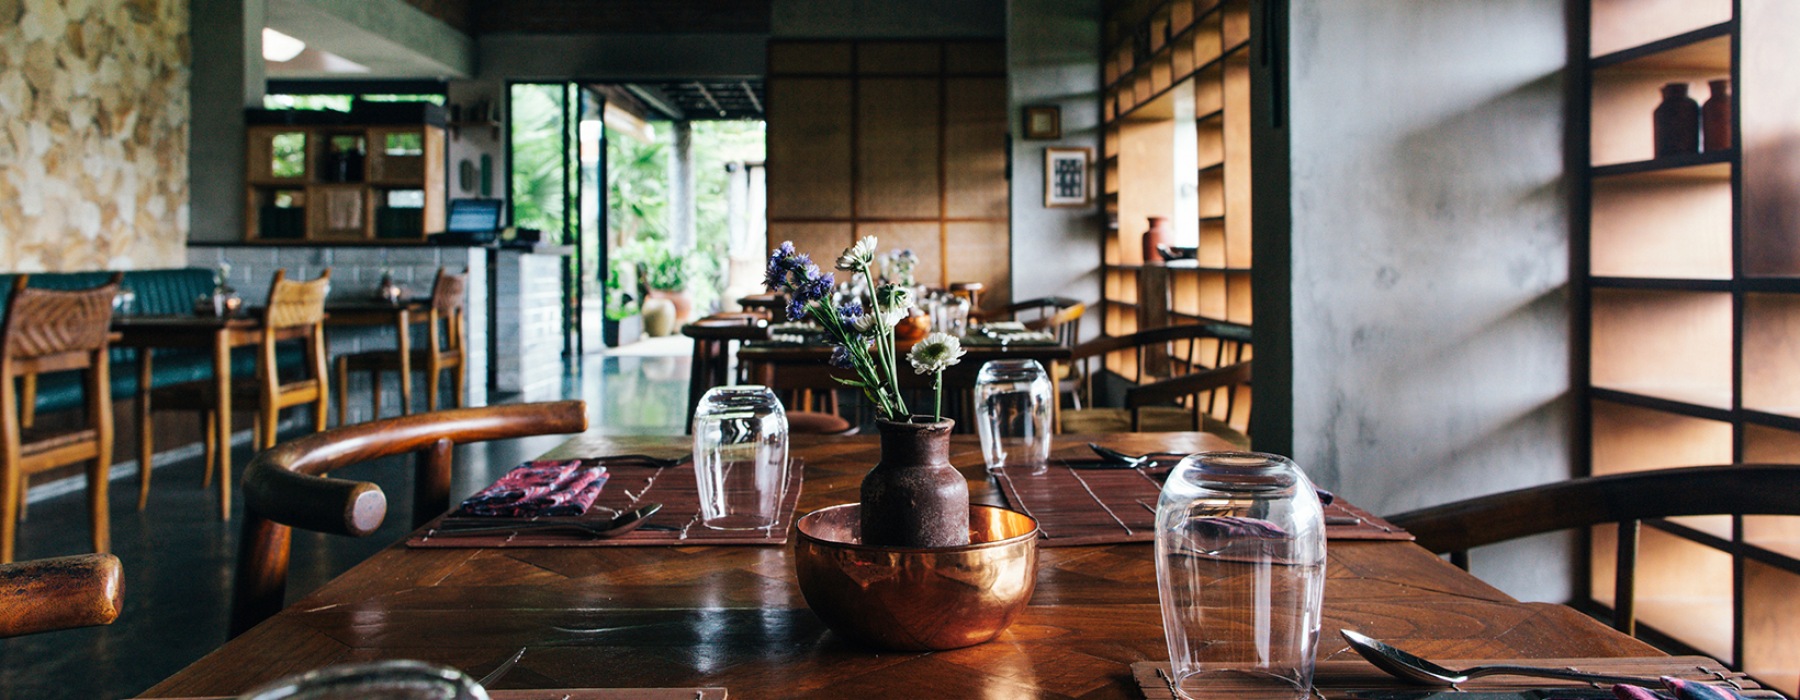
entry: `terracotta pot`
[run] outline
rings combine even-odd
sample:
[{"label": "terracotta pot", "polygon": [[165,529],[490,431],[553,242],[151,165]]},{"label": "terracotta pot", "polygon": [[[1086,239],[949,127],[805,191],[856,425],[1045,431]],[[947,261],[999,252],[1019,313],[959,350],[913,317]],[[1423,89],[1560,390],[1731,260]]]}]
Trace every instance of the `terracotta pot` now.
[{"label": "terracotta pot", "polygon": [[882,457],[861,483],[861,542],[866,545],[898,547],[955,547],[969,544],[969,494],[966,480],[948,461],[948,446],[953,420],[931,422],[930,417],[916,416],[909,422],[878,421]]},{"label": "terracotta pot", "polygon": [[678,324],[691,320],[693,303],[690,295],[684,290],[664,290],[650,289],[646,295],[646,299],[663,299],[668,301],[673,305],[675,313],[674,321]]},{"label": "terracotta pot", "polygon": [[1166,217],[1156,216],[1149,216],[1148,221],[1148,228],[1142,236],[1142,248],[1143,264],[1148,265],[1162,264],[1163,260],[1158,250],[1159,247],[1171,245],[1171,234]]},{"label": "terracotta pot", "polygon": [[922,339],[930,332],[930,317],[921,313],[915,313],[900,321],[895,328],[895,337],[898,344],[903,347],[908,347],[912,344]]}]

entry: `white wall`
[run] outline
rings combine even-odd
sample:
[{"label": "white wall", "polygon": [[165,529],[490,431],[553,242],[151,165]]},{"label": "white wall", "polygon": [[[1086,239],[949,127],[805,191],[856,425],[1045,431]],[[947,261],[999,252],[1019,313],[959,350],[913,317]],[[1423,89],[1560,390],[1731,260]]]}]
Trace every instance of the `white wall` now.
[{"label": "white wall", "polygon": [[[1099,153],[1100,129],[1100,0],[1009,0],[1008,5],[1008,70],[1011,146],[1012,299],[1021,300],[1054,295],[1077,298],[1093,304],[1099,301],[1101,252],[1099,239],[1102,223],[1097,205],[1081,208],[1045,208],[1043,151],[1047,147],[1087,147]],[[1053,104],[1061,109],[1062,138],[1052,141],[1029,141],[1021,139],[1023,107]],[[1100,328],[1098,312],[1085,317],[1082,338],[1096,337]]]},{"label": "white wall", "polygon": [[[1565,21],[1563,0],[1292,0],[1289,26],[1292,248],[1293,457],[1312,474],[1370,511],[1386,513],[1570,477],[1569,393],[1568,212],[1563,180]],[[1475,556],[1476,574],[1524,598],[1560,600],[1568,597],[1569,552],[1560,542],[1521,543]]]}]

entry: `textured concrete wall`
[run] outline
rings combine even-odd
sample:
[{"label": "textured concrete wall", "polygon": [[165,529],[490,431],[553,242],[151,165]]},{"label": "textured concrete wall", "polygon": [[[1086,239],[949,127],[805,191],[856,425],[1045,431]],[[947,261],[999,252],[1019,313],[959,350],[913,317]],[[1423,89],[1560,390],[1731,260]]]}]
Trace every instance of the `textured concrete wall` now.
[{"label": "textured concrete wall", "polygon": [[185,262],[184,242],[188,226],[187,127],[189,66],[188,47],[188,3],[182,0],[143,0],[128,3],[93,0],[0,0],[0,271],[61,271],[178,266]]},{"label": "textured concrete wall", "polygon": [[[1098,237],[1101,225],[1098,205],[1080,208],[1049,208],[1044,206],[1044,149],[1050,146],[1100,148],[1100,0],[1010,0],[1008,7],[1008,67],[1012,176],[1010,184],[1013,282],[1012,299],[1021,300],[1053,295],[1073,297],[1092,303],[1099,301],[1101,252]],[[1062,138],[1052,141],[1029,141],[1021,139],[1023,107],[1053,104],[1061,109]],[[1096,337],[1100,325],[1098,312],[1084,319],[1083,338]]]},{"label": "textured concrete wall", "polygon": [[[1562,0],[1293,0],[1291,22],[1293,452],[1300,465],[1359,504],[1382,514],[1570,476],[1569,400],[1568,210],[1562,186],[1564,7]],[[1566,598],[1569,556],[1554,543],[1532,542],[1476,557],[1476,573],[1519,595],[1542,599]]]}]

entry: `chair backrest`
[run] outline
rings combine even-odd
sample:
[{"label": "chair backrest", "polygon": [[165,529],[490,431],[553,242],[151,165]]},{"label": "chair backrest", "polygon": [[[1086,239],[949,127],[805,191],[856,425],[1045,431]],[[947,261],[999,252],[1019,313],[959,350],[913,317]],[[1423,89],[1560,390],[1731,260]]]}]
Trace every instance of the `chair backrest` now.
[{"label": "chair backrest", "polygon": [[[443,268],[439,268],[432,290],[430,335],[431,348],[436,352],[454,351],[462,349],[465,335],[463,327],[466,274],[452,274]],[[448,326],[440,331],[440,325]]]},{"label": "chair backrest", "polygon": [[114,299],[122,276],[115,273],[109,283],[87,290],[56,290],[29,288],[27,274],[16,277],[8,300],[5,321],[0,326],[0,348],[8,362],[8,378],[19,374],[91,367],[96,354],[108,347]]},{"label": "chair backrest", "polygon": [[0,638],[82,627],[109,624],[117,618],[122,607],[123,589],[122,565],[112,554],[83,554],[0,565]]},{"label": "chair backrest", "polygon": [[276,330],[321,324],[325,315],[324,306],[330,287],[329,279],[331,272],[327,267],[317,279],[309,281],[288,280],[284,269],[277,270],[271,283],[267,306],[264,310],[264,322],[266,327]]},{"label": "chair backrest", "polygon": [[258,454],[245,469],[242,485],[246,511],[236,573],[231,635],[235,636],[278,611],[284,604],[291,527],[357,537],[373,533],[385,520],[387,500],[383,492],[373,483],[325,477],[339,468],[387,456],[415,453],[413,519],[415,528],[448,509],[453,447],[458,444],[541,435],[581,432],[588,426],[584,401],[567,401],[446,410],[355,424],[301,437]]},{"label": "chair backrest", "polygon": [[1451,553],[1453,563],[1468,569],[1468,549],[1533,535],[1610,523],[1618,523],[1617,566],[1615,570],[1615,627],[1630,634],[1635,629],[1634,582],[1639,525],[1643,520],[1696,515],[1800,515],[1800,465],[1739,464],[1658,470],[1570,480],[1479,497],[1390,516],[1389,521],[1413,534],[1418,544],[1436,553]]}]

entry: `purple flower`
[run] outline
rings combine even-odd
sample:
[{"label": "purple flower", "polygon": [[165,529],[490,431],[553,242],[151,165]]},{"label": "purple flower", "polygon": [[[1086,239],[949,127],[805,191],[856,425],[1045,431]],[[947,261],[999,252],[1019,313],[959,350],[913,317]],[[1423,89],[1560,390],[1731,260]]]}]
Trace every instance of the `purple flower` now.
[{"label": "purple flower", "polygon": [[806,315],[806,302],[797,296],[790,298],[787,310],[787,316],[789,320],[796,321],[804,319]]},{"label": "purple flower", "polygon": [[785,242],[771,254],[766,271],[765,284],[772,290],[786,293],[790,296],[789,318],[797,320],[805,317],[807,304],[830,293],[834,285],[833,276],[822,272],[806,253],[797,253],[790,242]]},{"label": "purple flower", "polygon": [[842,369],[854,369],[851,357],[846,346],[839,345],[834,347],[829,360],[829,365]]},{"label": "purple flower", "polygon": [[838,313],[839,317],[845,327],[854,327],[856,321],[865,313],[860,303],[854,301],[838,308]]}]

